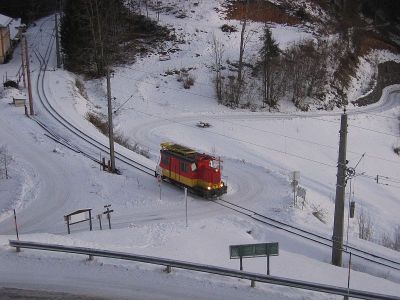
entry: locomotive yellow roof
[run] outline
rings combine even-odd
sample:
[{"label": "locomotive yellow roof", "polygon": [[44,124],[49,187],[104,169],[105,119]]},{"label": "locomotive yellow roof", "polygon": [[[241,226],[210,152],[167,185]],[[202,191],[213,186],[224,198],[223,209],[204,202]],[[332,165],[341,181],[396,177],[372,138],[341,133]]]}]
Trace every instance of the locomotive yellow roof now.
[{"label": "locomotive yellow roof", "polygon": [[163,143],[161,143],[161,147],[166,150],[177,153],[184,156],[192,156],[197,153],[198,152],[194,150],[185,146],[180,145],[178,144],[167,142]]}]

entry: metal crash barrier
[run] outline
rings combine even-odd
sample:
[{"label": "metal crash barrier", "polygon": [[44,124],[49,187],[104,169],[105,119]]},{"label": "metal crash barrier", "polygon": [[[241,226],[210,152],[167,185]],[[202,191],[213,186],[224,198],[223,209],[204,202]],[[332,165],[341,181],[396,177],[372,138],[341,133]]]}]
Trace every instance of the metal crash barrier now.
[{"label": "metal crash barrier", "polygon": [[277,285],[309,290],[319,292],[345,296],[361,299],[373,300],[377,299],[384,300],[400,300],[399,297],[340,287],[285,278],[241,271],[234,270],[226,268],[208,265],[148,256],[106,250],[50,244],[10,240],[9,245],[18,249],[24,248],[29,249],[53,251],[59,252],[88,255],[91,260],[94,256],[134,261],[158,265],[166,266],[167,272],[171,272],[171,268],[176,268],[219,275],[223,276],[250,280],[252,282],[260,282]]}]

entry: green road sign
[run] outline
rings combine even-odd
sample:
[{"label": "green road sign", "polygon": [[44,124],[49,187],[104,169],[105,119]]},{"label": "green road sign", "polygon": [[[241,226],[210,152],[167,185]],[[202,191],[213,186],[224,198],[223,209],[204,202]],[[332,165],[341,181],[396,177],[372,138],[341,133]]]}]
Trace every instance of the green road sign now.
[{"label": "green road sign", "polygon": [[256,257],[271,256],[275,256],[279,255],[279,245],[276,241],[276,243],[263,243],[257,244],[235,245],[231,245],[230,248],[230,258],[232,259],[244,257]]}]

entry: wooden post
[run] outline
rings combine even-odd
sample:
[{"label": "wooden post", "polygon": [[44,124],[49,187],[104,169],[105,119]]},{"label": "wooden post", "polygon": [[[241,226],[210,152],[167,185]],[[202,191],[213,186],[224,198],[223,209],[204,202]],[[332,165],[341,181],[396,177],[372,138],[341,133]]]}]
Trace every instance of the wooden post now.
[{"label": "wooden post", "polygon": [[105,157],[102,158],[102,164],[103,170],[104,172],[106,168]]},{"label": "wooden post", "polygon": [[242,257],[241,255],[240,258],[240,270],[243,271]]},{"label": "wooden post", "polygon": [[89,210],[89,217],[90,231],[92,231],[92,219],[91,210]]},{"label": "wooden post", "polygon": [[28,89],[29,103],[30,111],[30,115],[34,115],[33,101],[32,94],[31,80],[29,63],[28,46],[26,37],[24,37],[26,62],[26,69],[27,73]]},{"label": "wooden post", "polygon": [[25,43],[21,42],[21,62],[23,82],[24,88],[26,88],[26,79],[25,68],[24,53],[25,49],[24,51],[24,44]]},{"label": "wooden post", "polygon": [[67,217],[67,229],[69,235],[70,233],[70,228],[69,217]]},{"label": "wooden post", "polygon": [[[111,218],[110,213],[107,213],[107,217],[109,225],[109,229],[111,230]],[[108,207],[107,210],[108,212]]]},{"label": "wooden post", "polygon": [[98,214],[97,216],[99,221],[100,229],[101,231],[102,229],[102,221],[101,223],[102,214]]},{"label": "wooden post", "polygon": [[255,288],[255,284],[256,286],[255,281],[256,280],[251,280],[251,287],[254,288]]},{"label": "wooden post", "polygon": [[[17,223],[16,212],[14,208],[14,217],[15,225],[17,240],[19,240],[19,236]],[[16,247],[16,252],[20,252],[20,247]]]}]

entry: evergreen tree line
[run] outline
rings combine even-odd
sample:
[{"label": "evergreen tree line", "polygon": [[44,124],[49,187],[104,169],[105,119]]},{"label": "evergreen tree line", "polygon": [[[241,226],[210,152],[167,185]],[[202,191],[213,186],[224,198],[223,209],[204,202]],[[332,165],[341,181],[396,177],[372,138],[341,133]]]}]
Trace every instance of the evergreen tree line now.
[{"label": "evergreen tree line", "polygon": [[139,37],[144,38],[148,37],[161,36],[166,37],[168,34],[167,30],[159,26],[154,22],[143,16],[137,14],[125,6],[123,0],[68,0],[64,3],[63,16],[61,22],[61,44],[64,57],[64,62],[65,68],[73,72],[81,73],[95,77],[104,75],[108,66],[120,62],[124,62],[136,52],[137,48],[133,47],[131,43]]}]

